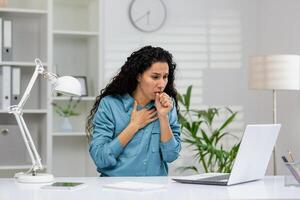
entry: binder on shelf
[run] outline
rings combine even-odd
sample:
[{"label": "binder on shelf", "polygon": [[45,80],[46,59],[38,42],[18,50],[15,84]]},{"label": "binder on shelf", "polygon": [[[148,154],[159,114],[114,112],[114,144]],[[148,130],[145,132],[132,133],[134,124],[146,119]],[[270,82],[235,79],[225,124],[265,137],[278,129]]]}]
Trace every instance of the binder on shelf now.
[{"label": "binder on shelf", "polygon": [[4,61],[11,61],[12,59],[12,26],[12,21],[10,20],[3,20],[3,33],[2,31],[3,39],[2,57],[3,62]]},{"label": "binder on shelf", "polygon": [[3,20],[0,16],[0,62],[2,62],[2,47],[3,49],[2,44],[2,38],[3,32],[2,28],[3,24],[2,26]]},{"label": "binder on shelf", "polygon": [[19,103],[20,99],[20,93],[21,87],[20,89],[21,85],[20,86],[21,78],[21,71],[20,67],[13,67],[12,70],[12,90],[11,105],[17,105]]},{"label": "binder on shelf", "polygon": [[8,108],[11,104],[11,67],[9,66],[3,66],[1,67],[2,71],[2,84],[1,82],[2,88],[2,93],[1,98],[2,106],[1,106],[3,110],[8,110]]}]

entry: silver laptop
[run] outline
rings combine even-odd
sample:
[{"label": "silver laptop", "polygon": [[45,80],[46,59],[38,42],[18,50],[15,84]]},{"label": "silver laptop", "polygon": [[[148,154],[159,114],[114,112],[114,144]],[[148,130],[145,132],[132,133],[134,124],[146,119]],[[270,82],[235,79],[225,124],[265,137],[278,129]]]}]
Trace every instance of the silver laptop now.
[{"label": "silver laptop", "polygon": [[239,148],[237,156],[230,174],[222,173],[207,173],[189,176],[177,177],[172,179],[181,183],[199,184],[220,185],[232,185],[252,181],[261,179],[264,177],[266,169],[272,153],[272,150],[276,142],[277,138],[281,125],[279,124],[263,124],[259,125],[247,125]]}]

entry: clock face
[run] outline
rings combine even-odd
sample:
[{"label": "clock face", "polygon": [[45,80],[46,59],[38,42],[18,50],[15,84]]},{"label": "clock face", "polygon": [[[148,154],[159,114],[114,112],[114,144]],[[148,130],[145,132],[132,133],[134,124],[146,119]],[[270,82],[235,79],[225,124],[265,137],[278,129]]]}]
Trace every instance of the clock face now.
[{"label": "clock face", "polygon": [[162,0],[132,0],[132,1],[129,8],[129,16],[130,20],[134,27],[143,32],[153,32],[159,29],[164,25],[166,18],[166,7]]}]

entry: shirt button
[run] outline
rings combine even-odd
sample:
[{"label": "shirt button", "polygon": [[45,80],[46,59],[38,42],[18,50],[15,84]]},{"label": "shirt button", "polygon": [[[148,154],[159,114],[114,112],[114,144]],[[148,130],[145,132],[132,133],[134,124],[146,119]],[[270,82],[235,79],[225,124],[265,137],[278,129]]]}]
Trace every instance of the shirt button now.
[{"label": "shirt button", "polygon": [[147,161],[142,162],[144,163],[145,166],[147,163]]}]

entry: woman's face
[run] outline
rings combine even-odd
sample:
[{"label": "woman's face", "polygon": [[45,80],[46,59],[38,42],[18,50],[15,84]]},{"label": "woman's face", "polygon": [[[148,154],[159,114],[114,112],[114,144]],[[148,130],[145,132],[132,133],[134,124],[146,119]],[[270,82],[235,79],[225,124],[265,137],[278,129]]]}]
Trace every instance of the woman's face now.
[{"label": "woman's face", "polygon": [[165,62],[157,62],[152,64],[150,68],[145,71],[144,72],[144,73],[138,76],[138,84],[137,88],[146,98],[150,100],[154,100],[155,98],[156,93],[159,93],[163,92],[166,86],[168,81],[169,67],[167,63]]}]

